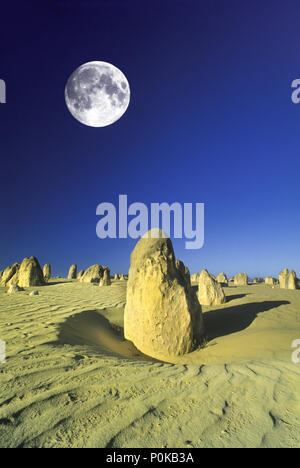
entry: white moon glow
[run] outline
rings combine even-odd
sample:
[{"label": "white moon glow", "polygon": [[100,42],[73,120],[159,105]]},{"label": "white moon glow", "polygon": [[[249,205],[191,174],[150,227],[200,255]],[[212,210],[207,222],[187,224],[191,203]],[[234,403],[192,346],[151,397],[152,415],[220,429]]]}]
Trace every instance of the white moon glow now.
[{"label": "white moon glow", "polygon": [[117,68],[113,65],[106,62],[94,61],[85,64],[76,69],[70,77],[65,88],[65,98],[67,106],[72,115],[79,121],[84,124],[93,127],[102,127],[110,125],[117,121],[124,114],[128,107],[130,99],[130,91],[129,84],[124,74]]}]

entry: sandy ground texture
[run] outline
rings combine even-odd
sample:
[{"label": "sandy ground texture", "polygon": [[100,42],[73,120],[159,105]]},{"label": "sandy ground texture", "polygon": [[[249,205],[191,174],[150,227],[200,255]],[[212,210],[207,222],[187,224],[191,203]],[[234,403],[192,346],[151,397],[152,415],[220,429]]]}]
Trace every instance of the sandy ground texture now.
[{"label": "sandy ground texture", "polygon": [[[5,288],[0,288],[0,338],[7,343],[7,362],[0,365],[0,447],[147,447],[151,448],[228,447],[300,447],[300,365],[292,362],[292,341],[300,338],[300,291],[282,290],[263,285],[225,288],[228,303],[220,307],[203,307],[207,334],[207,346],[181,358],[155,360],[144,356],[122,337],[123,315],[126,293],[126,282],[113,281],[111,288],[63,280],[52,280],[47,286],[28,289],[13,295],[5,295]],[[39,289],[39,296],[28,296],[31,289]]]}]

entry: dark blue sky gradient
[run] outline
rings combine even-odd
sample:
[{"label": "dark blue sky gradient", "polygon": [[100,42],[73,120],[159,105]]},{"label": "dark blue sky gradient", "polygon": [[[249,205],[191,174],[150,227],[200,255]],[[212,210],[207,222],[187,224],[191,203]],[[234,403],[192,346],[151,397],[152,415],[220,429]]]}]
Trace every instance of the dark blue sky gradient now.
[{"label": "dark blue sky gradient", "polygon": [[[300,107],[291,103],[291,81],[300,77],[300,7],[298,1],[208,0],[118,0],[100,1],[42,0],[1,4],[0,57],[0,77],[7,83],[7,105],[0,105],[0,174],[1,194],[0,269],[26,256],[36,255],[41,263],[51,262],[54,274],[65,274],[73,261],[82,269],[94,263],[108,264],[113,272],[128,271],[131,250],[136,242],[132,240],[99,240],[96,236],[96,207],[101,201],[117,202],[118,194],[127,194],[130,202],[204,202],[206,206],[205,219],[205,246],[199,251],[185,251],[184,240],[174,240],[175,255],[185,262],[192,272],[207,268],[214,273],[225,271],[230,275],[242,270],[251,275],[275,275],[284,267],[294,268],[300,276],[299,160],[300,146]],[[98,129],[83,126],[73,118],[65,106],[64,89],[68,77],[79,65],[92,60],[108,61],[122,70],[128,78],[131,89],[131,102],[126,114],[114,125]]]}]

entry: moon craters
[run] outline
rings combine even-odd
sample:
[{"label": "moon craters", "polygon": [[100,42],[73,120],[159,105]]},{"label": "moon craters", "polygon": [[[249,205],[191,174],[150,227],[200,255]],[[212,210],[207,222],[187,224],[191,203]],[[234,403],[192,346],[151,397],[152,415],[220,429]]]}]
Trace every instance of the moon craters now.
[{"label": "moon craters", "polygon": [[95,127],[101,127],[109,125],[118,120],[126,112],[130,99],[130,90],[128,82],[125,76],[119,69],[112,65],[105,62],[90,62],[78,68],[70,77],[66,85],[65,94],[66,103],[72,115],[83,124]]}]

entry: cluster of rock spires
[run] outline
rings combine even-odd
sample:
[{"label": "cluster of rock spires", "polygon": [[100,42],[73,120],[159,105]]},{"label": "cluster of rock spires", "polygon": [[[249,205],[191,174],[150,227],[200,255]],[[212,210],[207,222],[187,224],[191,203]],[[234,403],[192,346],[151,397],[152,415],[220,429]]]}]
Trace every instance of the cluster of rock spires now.
[{"label": "cluster of rock spires", "polygon": [[8,287],[15,286],[21,288],[44,285],[46,281],[45,281],[44,277],[43,272],[38,261],[35,257],[30,257],[24,259],[20,265],[20,263],[16,263],[11,266],[6,268],[2,274],[1,277],[0,285]]},{"label": "cluster of rock spires", "polygon": [[299,288],[299,281],[296,274],[294,270],[289,271],[288,269],[284,269],[283,271],[279,273],[278,279],[277,279],[273,277],[266,277],[264,281],[262,278],[258,278],[256,282],[253,279],[253,283],[263,283],[263,282],[267,285],[274,287],[279,284],[280,289],[289,289],[294,290]]},{"label": "cluster of rock spires", "polygon": [[[155,358],[174,355],[181,355],[190,352],[202,343],[205,334],[201,306],[214,306],[226,303],[226,297],[223,288],[231,284],[235,286],[246,286],[249,281],[248,275],[240,272],[228,281],[226,274],[221,272],[216,278],[206,270],[190,275],[188,268],[180,261],[176,259],[171,240],[160,231],[158,235],[147,235],[140,239],[132,253],[129,277],[115,273],[114,280],[123,281],[128,279],[126,304],[124,314],[124,333],[126,338],[134,343],[137,348],[144,353]],[[48,283],[51,277],[51,264],[45,264],[42,270],[38,261],[34,256],[25,259],[20,263],[15,263],[0,273],[0,286],[7,286],[9,294],[34,286],[42,286]],[[97,264],[77,273],[77,265],[73,264],[69,270],[68,279],[88,283],[97,284],[102,287],[111,285],[110,269],[106,266]],[[289,289],[297,289],[298,283],[296,272],[286,269],[279,274],[279,282],[280,288]],[[265,284],[275,286],[277,279],[270,277],[265,277]],[[198,283],[198,294],[192,286],[191,281]],[[262,278],[254,278],[254,284],[263,282]],[[39,295],[38,291],[32,291],[29,295]]]},{"label": "cluster of rock spires", "polygon": [[[289,289],[298,289],[299,285],[299,281],[295,272],[295,271],[286,269],[279,274],[279,281],[275,278],[271,277],[266,277],[265,279],[257,277],[252,280],[252,284],[259,284],[264,283],[273,287],[278,284],[280,285],[280,288]],[[249,285],[250,281],[246,273],[239,273],[233,277],[227,280],[225,273],[221,273],[217,276],[216,281],[222,284],[222,287],[229,285],[240,286],[244,286]],[[191,277],[192,282],[199,282],[199,273],[194,273]],[[213,275],[209,274],[212,279],[214,279]]]},{"label": "cluster of rock spires", "polygon": [[226,275],[223,271],[222,273],[219,273],[216,279],[218,283],[220,283],[225,286],[228,286],[228,280]]},{"label": "cluster of rock spires", "polygon": [[248,278],[247,274],[239,273],[229,280],[224,272],[218,274],[216,278],[206,270],[204,270],[199,274],[197,273],[193,274],[191,278],[193,282],[198,282],[198,298],[201,305],[209,306],[216,305],[220,305],[226,303],[226,297],[224,292],[223,287],[227,287],[231,282],[236,286],[243,286],[248,284]]},{"label": "cluster of rock spires", "polygon": [[252,282],[254,284],[259,284],[264,282],[263,278],[259,277],[257,277],[253,279]]},{"label": "cluster of rock spires", "polygon": [[266,277],[265,280],[265,284],[273,286],[276,284],[277,284],[277,282],[275,278],[271,277]]},{"label": "cluster of rock spires", "polygon": [[[220,273],[216,278],[205,270],[201,274],[195,273],[191,276],[191,281],[199,283],[199,297],[201,305],[212,305],[220,303],[220,295],[216,291],[216,287],[213,281],[214,280],[219,283],[224,287],[229,285],[240,286],[244,286],[248,285],[250,281],[246,273],[239,273],[228,280],[225,273]],[[279,283],[280,288],[289,289],[297,289],[300,285],[295,271],[286,269],[279,274],[279,280],[272,277],[267,277],[264,279],[259,277],[252,279],[252,284],[259,284],[264,283],[273,287]],[[202,282],[199,281],[201,276],[202,274]]]},{"label": "cluster of rock spires", "polygon": [[[111,286],[111,279],[110,270],[107,266],[96,264],[91,266],[85,270],[81,270],[77,274],[77,264],[72,264],[69,270],[68,277],[69,280],[74,280],[76,279],[83,283],[88,283],[99,284],[99,286]],[[115,280],[119,280],[123,281],[128,279],[128,276],[124,275],[120,275],[116,273],[114,277]]]},{"label": "cluster of rock spires", "polygon": [[124,274],[119,275],[117,272],[114,276],[114,280],[124,281],[128,280],[128,275],[124,275]]},{"label": "cluster of rock spires", "polygon": [[238,273],[238,274],[234,276],[234,285],[237,286],[244,286],[248,285],[248,275],[245,273]]},{"label": "cluster of rock spires", "polygon": [[111,285],[110,272],[109,268],[106,268],[103,273],[103,275],[101,279],[100,278],[99,286],[109,286]]},{"label": "cluster of rock spires", "polygon": [[106,267],[98,264],[97,264],[90,266],[83,274],[80,279],[80,282],[85,283],[92,283],[99,284],[101,279],[102,279]]},{"label": "cluster of rock spires", "polygon": [[284,269],[279,275],[279,280],[280,288],[289,289],[293,289],[291,290],[297,289],[298,285],[297,277],[295,271],[293,270],[289,271],[288,269]]},{"label": "cluster of rock spires", "polygon": [[[12,293],[23,290],[25,288],[36,286],[43,286],[48,283],[51,278],[51,264],[44,264],[43,271],[36,257],[30,257],[25,259],[20,263],[16,262],[11,266],[7,267],[4,271],[0,271],[0,285],[11,289],[7,292]],[[96,264],[88,268],[86,271],[82,270],[77,274],[77,264],[72,264],[69,270],[67,278],[70,280],[77,280],[81,282],[98,284],[101,286],[107,286],[111,285],[110,269],[106,266]],[[128,276],[115,274],[115,279],[124,281],[128,279]],[[33,291],[34,295],[38,295],[38,291]]]},{"label": "cluster of rock spires", "polygon": [[[225,272],[219,273],[216,278],[205,269],[190,276],[189,270],[181,261],[176,259],[171,240],[159,230],[155,235],[150,231],[138,242],[131,256],[129,278],[125,275],[116,273],[113,279],[117,281],[128,281],[127,288],[127,297],[124,315],[124,330],[125,338],[133,342],[138,349],[143,353],[158,359],[168,356],[180,355],[189,353],[201,344],[205,338],[205,333],[201,306],[217,306],[226,303],[226,297],[223,288],[230,285],[239,286],[245,286],[250,282],[247,273],[239,273],[228,280]],[[25,259],[20,263],[15,263],[0,273],[0,286],[7,286],[9,295],[29,287],[42,286],[48,283],[51,278],[51,264],[45,264],[42,270],[38,261],[34,256]],[[83,283],[89,283],[98,285],[102,287],[111,285],[110,269],[106,266],[97,264],[91,266],[85,271],[77,272],[77,265],[72,264],[67,275],[70,281],[76,280]],[[280,288],[289,289],[298,289],[298,280],[295,271],[286,269],[279,273],[279,281]],[[254,277],[253,284],[264,283],[273,287],[278,283],[277,279],[269,276],[264,279]],[[196,292],[192,283],[198,283],[198,292]],[[31,291],[30,295],[38,295],[39,291]]]},{"label": "cluster of rock spires", "polygon": [[[22,260],[21,264],[17,262],[0,272],[0,286],[10,287],[15,286],[11,291],[15,291],[20,288],[45,285],[51,278],[51,264],[45,264],[42,270],[36,257],[29,257]],[[201,305],[215,305],[225,303],[225,296],[222,288],[231,284],[235,286],[245,286],[250,282],[247,273],[239,273],[228,280],[224,272],[218,274],[216,278],[205,269],[200,273],[195,273],[190,277],[190,281],[194,283],[198,283],[199,289],[198,295]],[[111,285],[111,281],[110,270],[107,266],[96,264],[90,267],[86,271],[80,270],[77,274],[77,264],[72,264],[67,275],[69,280],[78,280],[85,283],[94,283],[103,286],[107,286]],[[259,278],[254,278],[251,283],[256,284],[264,283],[273,287],[279,283],[280,288],[296,290],[300,285],[294,270],[284,269],[279,275],[279,280],[273,277]],[[123,281],[128,280],[128,275],[115,273],[114,280]]]}]

